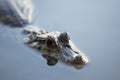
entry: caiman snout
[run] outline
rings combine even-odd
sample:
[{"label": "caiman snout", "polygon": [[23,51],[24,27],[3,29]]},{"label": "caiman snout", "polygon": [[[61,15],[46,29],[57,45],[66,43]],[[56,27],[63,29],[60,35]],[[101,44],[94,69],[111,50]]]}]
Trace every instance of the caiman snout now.
[{"label": "caiman snout", "polygon": [[72,63],[73,64],[78,65],[82,65],[86,63],[86,62],[82,56],[76,56]]},{"label": "caiman snout", "polygon": [[76,56],[74,60],[73,59],[72,63],[74,67],[74,68],[79,69],[83,68],[86,64],[88,61],[87,57],[86,56],[82,54],[83,55],[77,56]]}]

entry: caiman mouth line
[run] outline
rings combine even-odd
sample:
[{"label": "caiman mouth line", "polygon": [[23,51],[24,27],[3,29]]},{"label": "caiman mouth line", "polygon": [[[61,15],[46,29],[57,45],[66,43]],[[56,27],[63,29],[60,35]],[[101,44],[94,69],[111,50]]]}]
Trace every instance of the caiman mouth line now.
[{"label": "caiman mouth line", "polygon": [[62,33],[57,31],[55,32],[51,32],[43,30],[38,27],[32,26],[33,25],[29,26],[31,25],[28,26],[24,28],[24,34],[25,32],[27,36],[26,37],[24,42],[28,45],[35,49],[36,49],[41,52],[43,57],[47,60],[47,64],[51,66],[55,65],[56,63],[57,65],[58,60],[59,60],[67,64],[71,65],[76,68],[78,69],[80,66],[80,70],[82,65],[82,68],[88,61],[87,57],[80,51],[76,48],[70,39],[69,33],[68,32],[64,32]]},{"label": "caiman mouth line", "polygon": [[77,69],[81,69],[88,61],[87,57],[80,51],[76,48],[70,39],[69,33],[67,32],[62,32],[62,33],[57,31],[53,32],[50,32],[35,26],[34,24],[32,25],[30,25],[32,19],[33,7],[31,4],[30,0],[0,0],[0,22],[8,25],[17,27],[19,26],[23,27],[24,26],[23,32],[25,33],[26,37],[24,40],[24,43],[36,50],[40,51],[40,54],[47,60],[47,64],[50,66],[56,65],[58,61],[61,61],[76,68]]}]

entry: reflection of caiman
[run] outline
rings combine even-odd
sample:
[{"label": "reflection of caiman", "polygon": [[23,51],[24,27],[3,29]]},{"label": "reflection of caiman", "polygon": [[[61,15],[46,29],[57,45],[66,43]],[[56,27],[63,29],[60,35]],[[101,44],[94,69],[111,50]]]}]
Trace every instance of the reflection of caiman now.
[{"label": "reflection of caiman", "polygon": [[[24,34],[25,32],[27,36],[24,40],[26,44],[35,49],[41,52],[42,56],[47,60],[47,64],[51,66],[55,65],[58,61],[58,60],[67,64],[70,65],[74,66],[77,69],[79,69],[83,67],[88,61],[87,57],[74,46],[70,39],[69,33],[65,32],[64,33],[56,32],[49,32],[39,28],[31,25],[26,25],[28,26],[24,28]],[[8,0],[0,0],[0,20],[2,23],[9,24],[13,26],[23,26],[29,23],[30,22],[32,13],[32,9],[30,5],[29,0],[12,0],[14,1]],[[26,3],[28,4],[25,4]]]},{"label": "reflection of caiman", "polygon": [[80,68],[88,61],[85,55],[83,55],[83,53],[76,49],[76,48],[70,40],[70,38],[69,33],[65,32],[64,33],[56,32],[48,32],[37,27],[32,27],[28,26],[30,27],[26,27],[25,26],[24,31],[27,35],[27,37],[25,39],[25,43],[26,43],[32,47],[42,52],[43,57],[47,59],[47,64],[53,66],[51,65],[55,65],[57,62],[59,60],[71,65],[74,65],[74,67],[78,67],[79,66]]}]

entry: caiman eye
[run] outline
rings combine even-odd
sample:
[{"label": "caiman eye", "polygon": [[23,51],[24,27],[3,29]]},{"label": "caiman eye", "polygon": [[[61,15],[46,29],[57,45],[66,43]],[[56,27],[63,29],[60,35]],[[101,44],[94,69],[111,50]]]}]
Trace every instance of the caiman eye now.
[{"label": "caiman eye", "polygon": [[56,47],[58,46],[56,44],[53,40],[49,39],[47,41],[47,47],[51,48]]},{"label": "caiman eye", "polygon": [[61,33],[59,37],[59,40],[63,41],[61,42],[65,42],[69,43],[70,37],[68,32],[63,32],[65,33]]},{"label": "caiman eye", "polygon": [[53,41],[49,39],[48,38],[47,45],[48,46],[49,46],[53,44]]}]

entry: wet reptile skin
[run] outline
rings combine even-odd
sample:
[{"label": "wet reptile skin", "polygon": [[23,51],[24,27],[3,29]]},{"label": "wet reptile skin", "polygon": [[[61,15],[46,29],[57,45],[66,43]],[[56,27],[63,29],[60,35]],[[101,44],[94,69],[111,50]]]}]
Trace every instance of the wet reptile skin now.
[{"label": "wet reptile skin", "polygon": [[40,51],[40,54],[47,60],[47,64],[51,66],[55,65],[59,61],[60,61],[67,64],[72,66],[76,68],[77,69],[81,69],[88,61],[87,57],[80,51],[76,48],[70,39],[69,33],[67,32],[62,32],[62,33],[57,31],[53,32],[50,32],[40,28],[33,24],[31,26],[30,24],[32,20],[33,5],[32,7],[30,0],[0,0],[0,22],[6,25],[8,25],[16,27],[21,26],[19,27],[24,27],[23,30],[24,34],[25,32],[26,38],[24,39],[24,43],[29,46],[36,50]]}]

